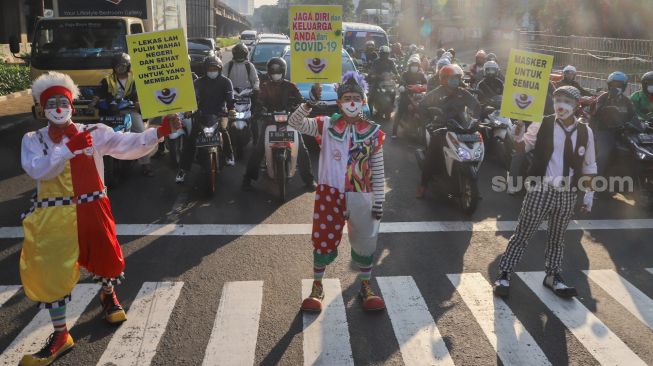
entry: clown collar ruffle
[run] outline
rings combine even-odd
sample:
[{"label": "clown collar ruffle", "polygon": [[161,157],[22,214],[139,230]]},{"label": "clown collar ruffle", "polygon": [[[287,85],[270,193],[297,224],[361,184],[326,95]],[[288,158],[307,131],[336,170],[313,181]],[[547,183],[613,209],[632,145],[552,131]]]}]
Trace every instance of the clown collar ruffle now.
[{"label": "clown collar ruffle", "polygon": [[359,143],[364,141],[374,134],[380,129],[380,125],[369,120],[361,119],[353,124],[348,124],[341,114],[335,113],[330,119],[330,124],[328,128],[328,132],[331,137],[339,141],[343,141],[345,137],[347,130],[350,129],[353,137],[353,142]]}]

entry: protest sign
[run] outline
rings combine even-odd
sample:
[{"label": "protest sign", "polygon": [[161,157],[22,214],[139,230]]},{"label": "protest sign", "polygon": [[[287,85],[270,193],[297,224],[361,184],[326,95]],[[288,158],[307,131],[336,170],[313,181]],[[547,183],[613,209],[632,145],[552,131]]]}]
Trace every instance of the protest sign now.
[{"label": "protest sign", "polygon": [[303,6],[289,6],[289,22],[291,42],[291,70],[290,74],[293,82],[317,82],[321,83],[330,82],[339,82],[342,74],[342,7],[321,5]]},{"label": "protest sign", "polygon": [[197,110],[196,100],[188,57],[186,41],[183,29],[176,29],[129,35],[127,39],[136,89],[143,118],[150,118],[178,112]]},{"label": "protest sign", "polygon": [[548,89],[550,74],[553,62],[553,56],[525,51],[512,49],[510,53],[506,76],[501,108],[501,116],[527,121],[538,122],[542,122]]}]

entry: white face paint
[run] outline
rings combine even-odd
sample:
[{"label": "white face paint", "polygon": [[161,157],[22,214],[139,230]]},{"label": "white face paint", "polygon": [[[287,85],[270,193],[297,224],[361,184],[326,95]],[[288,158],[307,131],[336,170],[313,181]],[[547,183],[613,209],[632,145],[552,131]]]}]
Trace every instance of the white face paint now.
[{"label": "white face paint", "polygon": [[568,118],[569,117],[573,114],[575,108],[574,105],[570,104],[566,102],[554,102],[554,108],[557,119],[558,118],[563,120]]},{"label": "white face paint", "polygon": [[72,115],[72,109],[68,107],[57,107],[55,108],[50,108],[44,110],[45,117],[51,122],[59,125],[67,123],[70,119]]},{"label": "white face paint", "polygon": [[361,102],[360,102],[353,101],[342,104],[342,109],[345,114],[349,117],[355,117],[359,116],[361,112],[363,107],[363,103]]}]

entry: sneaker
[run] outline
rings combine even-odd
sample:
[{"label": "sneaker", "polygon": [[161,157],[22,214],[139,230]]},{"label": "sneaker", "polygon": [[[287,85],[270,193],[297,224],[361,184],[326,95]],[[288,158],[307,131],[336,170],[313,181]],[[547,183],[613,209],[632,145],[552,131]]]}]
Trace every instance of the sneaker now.
[{"label": "sneaker", "polygon": [[303,300],[301,307],[301,311],[314,312],[321,312],[322,308],[322,300],[324,299],[324,295],[322,283],[318,281],[314,281],[313,284],[311,294],[307,298]]},{"label": "sneaker", "polygon": [[562,277],[559,273],[546,275],[543,281],[543,285],[548,288],[558,296],[565,298],[569,298],[577,296],[577,291],[575,287],[569,286],[567,285]]},{"label": "sneaker", "polygon": [[54,332],[49,336],[44,347],[37,353],[28,355],[24,355],[19,364],[21,366],[45,366],[51,364],[60,357],[73,348],[74,344],[74,340],[67,331]]},{"label": "sneaker", "polygon": [[419,185],[416,192],[416,198],[422,198],[425,196],[426,190],[426,186],[425,186]]},{"label": "sneaker", "polygon": [[493,291],[495,295],[503,298],[507,298],[509,296],[510,276],[509,272],[502,271],[497,278],[494,283],[494,287]]},{"label": "sneaker", "polygon": [[376,295],[369,284],[369,281],[366,280],[361,282],[361,288],[359,294],[361,298],[363,310],[368,311],[379,311],[385,309],[385,305],[384,301],[381,297]]},{"label": "sneaker", "polygon": [[235,159],[233,157],[226,159],[226,164],[227,166],[231,166],[231,167],[235,166]]},{"label": "sneaker", "polygon": [[175,179],[176,184],[180,184],[184,183],[186,176],[187,173],[182,169],[180,169]]},{"label": "sneaker", "polygon": [[315,192],[317,188],[317,185],[315,181],[313,180],[309,181],[311,182],[305,183],[305,187],[308,191]]},{"label": "sneaker", "polygon": [[142,174],[147,177],[153,177],[154,175],[154,173],[152,169],[150,164],[143,164],[142,167]]},{"label": "sneaker", "polygon": [[119,324],[127,320],[126,314],[124,310],[118,300],[114,290],[109,296],[102,291],[100,293],[100,301],[103,307],[103,313],[105,320],[111,324]]}]

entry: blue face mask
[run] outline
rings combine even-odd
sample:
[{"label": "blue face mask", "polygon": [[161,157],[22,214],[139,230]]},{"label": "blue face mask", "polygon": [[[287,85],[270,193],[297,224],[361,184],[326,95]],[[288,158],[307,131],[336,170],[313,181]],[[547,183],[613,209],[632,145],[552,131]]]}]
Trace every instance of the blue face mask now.
[{"label": "blue face mask", "polygon": [[456,88],[460,85],[460,80],[457,78],[449,78],[447,83],[449,87]]},{"label": "blue face mask", "polygon": [[609,87],[609,94],[614,97],[615,96],[617,96],[622,93],[622,88],[615,87],[611,87],[610,89]]}]

